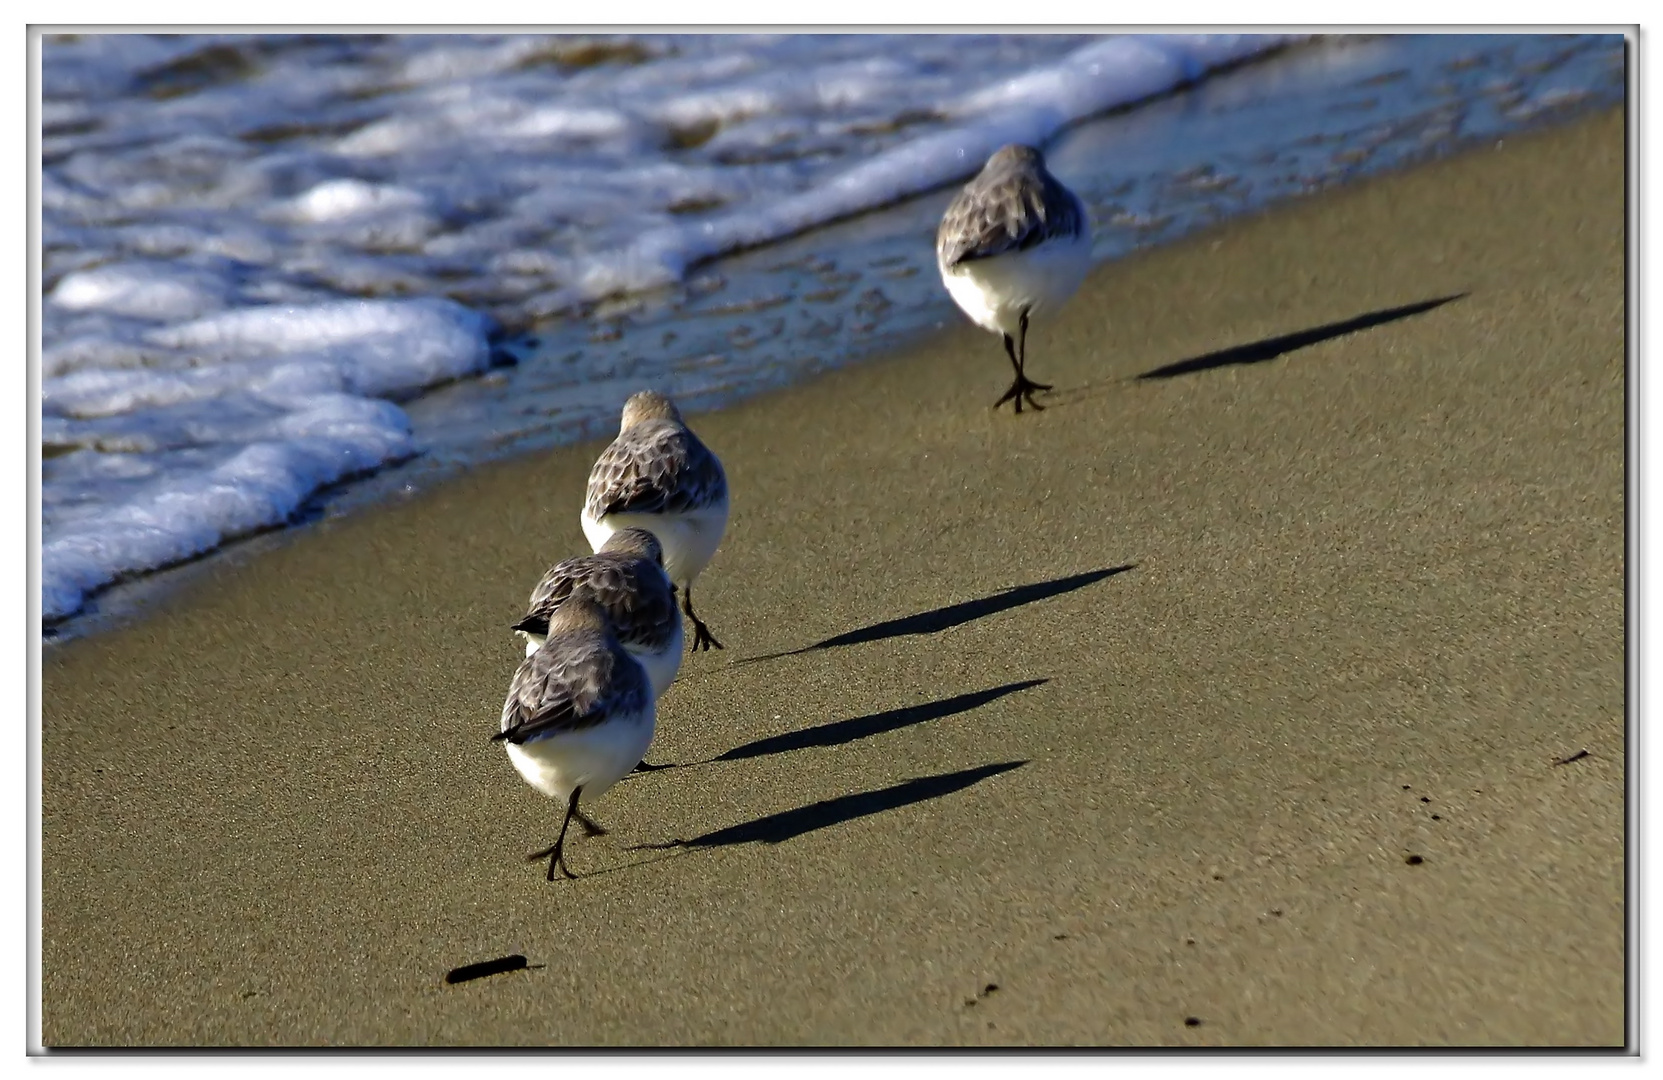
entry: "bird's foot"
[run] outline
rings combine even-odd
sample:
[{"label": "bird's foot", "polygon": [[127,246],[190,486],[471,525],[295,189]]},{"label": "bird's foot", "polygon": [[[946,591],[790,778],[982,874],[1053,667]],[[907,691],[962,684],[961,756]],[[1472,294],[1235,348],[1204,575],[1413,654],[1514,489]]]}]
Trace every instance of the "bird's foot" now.
[{"label": "bird's foot", "polygon": [[725,649],[724,645],[714,637],[705,623],[696,616],[689,615],[694,625],[694,638],[689,651],[707,651],[712,648],[719,649]]},{"label": "bird's foot", "polygon": [[579,877],[566,864],[561,843],[539,851],[531,853],[526,856],[526,862],[539,862],[545,858],[549,859],[549,865],[547,881],[554,882],[557,870],[565,877],[570,880],[575,880]]},{"label": "bird's foot", "polygon": [[1043,411],[1043,407],[1032,398],[1035,391],[1050,391],[1053,385],[1037,383],[1022,375],[1018,375],[1004,395],[993,404],[992,409],[997,410],[1007,401],[1013,401],[1016,414],[1021,414],[1024,401],[1036,411]]},{"label": "bird's foot", "polygon": [[608,834],[609,830],[595,821],[582,811],[574,811],[574,819],[584,831],[585,835],[591,837],[603,836]]}]

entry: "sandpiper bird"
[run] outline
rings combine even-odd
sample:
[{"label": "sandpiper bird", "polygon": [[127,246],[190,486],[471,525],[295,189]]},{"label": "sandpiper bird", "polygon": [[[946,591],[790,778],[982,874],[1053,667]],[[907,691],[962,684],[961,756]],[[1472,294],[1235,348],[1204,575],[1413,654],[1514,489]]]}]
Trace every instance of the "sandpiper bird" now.
[{"label": "sandpiper bird", "polygon": [[526,640],[526,657],[531,656],[546,640],[550,618],[572,595],[581,592],[600,605],[606,613],[622,646],[644,666],[657,698],[662,697],[673,682],[681,663],[684,635],[673,587],[664,569],[662,546],[652,533],[640,528],[625,528],[613,533],[595,554],[565,559],[550,569],[532,590],[526,615],[510,627]]},{"label": "sandpiper bird", "polygon": [[713,556],[725,531],[729,510],[728,486],[720,461],[685,424],[674,404],[662,394],[645,390],[630,397],[623,408],[619,435],[598,458],[589,477],[581,524],[592,547],[598,551],[616,530],[637,526],[654,534],[662,545],[664,567],[671,582],[684,590],[682,610],[695,629],[692,649],[724,648],[692,610],[691,585]]},{"label": "sandpiper bird", "polygon": [[1091,239],[1088,213],[1078,197],[1048,172],[1040,150],[1015,143],[997,151],[947,208],[937,234],[938,268],[953,300],[978,326],[1001,335],[1016,378],[993,408],[1013,399],[1016,413],[1021,413],[1024,401],[1039,410],[1032,393],[1052,387],[1029,380],[1025,373],[1025,338],[1031,316],[1057,308],[1076,291],[1090,266]]},{"label": "sandpiper bird", "polygon": [[591,836],[605,832],[578,809],[581,796],[596,800],[640,762],[654,734],[656,712],[652,687],[644,668],[621,646],[603,608],[582,593],[570,597],[549,616],[546,642],[520,664],[513,678],[501,717],[501,729],[492,739],[504,742],[511,761],[525,780],[543,794],[566,804],[559,835],[551,847],[527,856],[531,862],[549,857],[548,880],[553,881],[557,869],[568,878],[576,878],[564,859],[563,844],[574,816]]}]

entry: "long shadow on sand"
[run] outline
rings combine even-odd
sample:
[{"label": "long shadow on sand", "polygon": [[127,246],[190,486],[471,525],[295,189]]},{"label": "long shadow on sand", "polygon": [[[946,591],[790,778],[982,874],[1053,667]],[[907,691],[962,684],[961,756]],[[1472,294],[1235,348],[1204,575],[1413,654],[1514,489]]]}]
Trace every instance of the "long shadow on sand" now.
[{"label": "long shadow on sand", "polygon": [[1140,374],[1136,378],[1140,380],[1164,379],[1229,366],[1261,363],[1321,342],[1426,312],[1448,303],[1466,297],[1466,292],[1368,313],[1312,328],[1225,349],[1165,365]]},{"label": "long shadow on sand", "polygon": [[798,649],[739,660],[736,664],[746,664],[850,645],[865,643],[896,637],[937,633],[983,617],[1071,591],[1135,568],[1137,564],[1133,563],[1010,588],[994,595],[882,622],[834,636]]},{"label": "long shadow on sand", "polygon": [[1029,762],[1022,760],[982,766],[939,775],[912,779],[896,785],[820,801],[711,832],[689,840],[674,840],[653,844],[634,845],[628,850],[662,850],[674,848],[708,848],[755,842],[770,844],[779,844],[813,831],[943,796],[963,789],[991,776],[1018,768]]},{"label": "long shadow on sand", "polygon": [[1004,696],[1043,684],[1047,679],[1029,679],[934,701],[826,724],[756,740],[727,751],[710,761],[732,761],[816,747],[837,746],[882,733],[967,712]]}]

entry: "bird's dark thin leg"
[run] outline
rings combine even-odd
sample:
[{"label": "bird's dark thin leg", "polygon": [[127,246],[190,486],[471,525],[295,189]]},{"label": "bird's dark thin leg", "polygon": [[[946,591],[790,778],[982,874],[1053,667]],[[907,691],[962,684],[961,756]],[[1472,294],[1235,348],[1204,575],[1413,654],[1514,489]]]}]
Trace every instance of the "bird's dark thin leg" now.
[{"label": "bird's dark thin leg", "polygon": [[546,857],[550,859],[547,881],[554,881],[556,868],[569,879],[576,879],[577,875],[566,865],[563,855],[563,846],[568,828],[574,816],[580,816],[577,807],[582,788],[580,786],[574,789],[570,797],[559,835],[554,845],[549,848],[529,854],[526,861],[534,862]]},{"label": "bird's dark thin leg", "polygon": [[1015,378],[1009,389],[991,406],[996,411],[1007,401],[1015,400],[1015,411],[1020,414],[1022,406],[1020,395],[1022,388],[1021,364],[1018,359],[1013,338],[1007,334],[1002,335],[1005,349],[1013,367]]},{"label": "bird's dark thin leg", "polygon": [[1033,391],[1047,391],[1053,388],[1051,384],[1041,384],[1027,378],[1025,374],[1025,364],[1026,358],[1025,343],[1029,322],[1029,313],[1025,309],[1020,316],[1018,350],[1018,376],[1024,387],[1022,395],[1034,409],[1042,411],[1042,407],[1031,398]]},{"label": "bird's dark thin leg", "polygon": [[684,590],[682,609],[687,618],[694,624],[695,634],[690,651],[708,650],[713,647],[717,649],[726,648],[711,633],[705,623],[694,613],[691,602],[691,590],[690,585]]},{"label": "bird's dark thin leg", "polygon": [[[1018,352],[1019,360],[1019,365],[1025,375],[1025,339],[1029,324],[1029,312],[1025,309],[1020,316],[1020,336]],[[1049,390],[1053,388],[1051,384],[1042,384],[1028,380],[1029,384],[1033,389],[1042,390]]]},{"label": "bird's dark thin leg", "polygon": [[572,812],[573,818],[584,831],[586,836],[593,837],[607,835],[609,830],[595,821],[583,811],[574,808]]},{"label": "bird's dark thin leg", "polygon": [[1028,379],[1025,375],[1025,339],[1029,321],[1028,314],[1025,310],[1020,317],[1019,329],[1020,337],[1014,341],[1009,334],[1003,335],[1004,346],[1015,371],[1015,378],[1011,386],[992,408],[997,409],[1007,401],[1014,401],[1015,413],[1021,413],[1024,402],[1041,412],[1044,408],[1032,399],[1033,391],[1052,389],[1051,384],[1039,384]]}]

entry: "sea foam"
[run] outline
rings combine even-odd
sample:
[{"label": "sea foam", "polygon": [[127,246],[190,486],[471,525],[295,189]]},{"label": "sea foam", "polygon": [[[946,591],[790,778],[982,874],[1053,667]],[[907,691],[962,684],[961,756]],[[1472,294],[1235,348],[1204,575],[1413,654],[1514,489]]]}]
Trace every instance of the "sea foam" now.
[{"label": "sea foam", "polygon": [[792,235],[957,180],[1005,141],[1043,142],[1072,121],[1178,87],[1212,69],[1285,44],[1283,38],[1228,35],[1085,36],[652,35],[604,38],[516,36],[96,36],[46,37],[42,54],[42,264],[43,614],[49,621],[72,613],[102,584],[203,553],[232,537],[287,522],[318,488],[421,452],[398,401],[489,367],[495,330],[680,281],[700,262]]},{"label": "sea foam", "polygon": [[[44,463],[42,576],[43,618],[57,619],[78,609],[88,591],[128,573],[153,569],[205,552],[232,537],[286,522],[318,488],[408,456],[415,451],[406,414],[390,400],[484,368],[490,362],[491,319],[448,300],[417,299],[244,308],[140,333],[154,360],[150,365],[85,369],[43,381],[42,436],[47,447],[79,447]],[[153,459],[136,484],[132,470],[99,470],[91,460],[116,456]],[[129,294],[112,289],[112,303]]]}]

